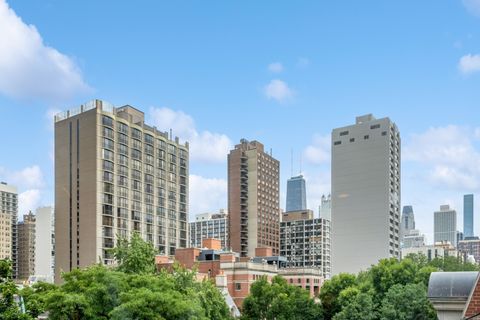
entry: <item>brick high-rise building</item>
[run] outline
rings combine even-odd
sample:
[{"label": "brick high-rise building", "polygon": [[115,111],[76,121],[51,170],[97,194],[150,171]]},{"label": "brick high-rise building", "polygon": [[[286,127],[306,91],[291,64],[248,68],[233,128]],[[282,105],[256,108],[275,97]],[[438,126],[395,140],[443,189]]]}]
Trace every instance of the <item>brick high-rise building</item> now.
[{"label": "brick high-rise building", "polygon": [[13,275],[15,279],[18,275],[17,262],[17,226],[18,204],[18,195],[16,187],[9,185],[4,182],[0,182],[0,259],[11,259],[13,268]]},{"label": "brick high-rise building", "polygon": [[244,256],[254,256],[256,247],[272,247],[274,256],[279,254],[279,224],[280,218],[279,195],[279,161],[264,151],[264,145],[257,141],[248,141],[243,139],[228,155],[228,201],[230,248]]},{"label": "brick high-rise building", "polygon": [[113,263],[113,258],[109,249],[113,248],[118,237],[129,237],[132,232],[138,232],[146,240],[152,243],[160,253],[174,255],[176,248],[184,248],[188,246],[188,143],[180,144],[178,138],[172,139],[168,134],[144,123],[144,113],[128,105],[117,108],[101,100],[96,100],[74,109],[55,116],[55,281],[60,281],[60,272],[90,265],[97,262],[108,264]]},{"label": "brick high-rise building", "polygon": [[23,216],[23,221],[18,223],[18,255],[17,253],[18,261],[18,279],[26,280],[30,276],[35,274],[35,227],[36,219],[35,215],[31,212],[28,214]]}]

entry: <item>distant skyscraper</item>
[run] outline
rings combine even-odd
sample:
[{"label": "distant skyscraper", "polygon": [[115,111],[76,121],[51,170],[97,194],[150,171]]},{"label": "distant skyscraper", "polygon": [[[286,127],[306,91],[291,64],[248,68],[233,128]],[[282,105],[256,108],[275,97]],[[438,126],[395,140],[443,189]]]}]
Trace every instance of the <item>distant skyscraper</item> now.
[{"label": "distant skyscraper", "polygon": [[457,214],[455,210],[451,209],[449,205],[441,205],[439,211],[434,212],[434,242],[449,241],[452,245],[456,247],[457,243],[457,224],[456,226],[457,218]]},{"label": "distant skyscraper", "polygon": [[343,272],[355,273],[364,270],[377,263],[379,259],[393,257],[400,258],[400,202],[401,198],[400,177],[400,136],[397,126],[388,118],[376,119],[371,115],[356,117],[356,124],[345,127],[334,129],[332,133],[332,269],[334,275]]},{"label": "distant skyscraper", "polygon": [[23,216],[23,221],[18,223],[18,279],[25,280],[30,276],[35,274],[35,215],[30,211],[29,214]]},{"label": "distant skyscraper", "polygon": [[0,233],[0,259],[6,258],[12,260],[13,272],[14,278],[17,278],[18,273],[17,264],[17,226],[18,204],[18,195],[16,187],[9,185],[4,182],[0,182],[0,225],[3,230]]},{"label": "distant skyscraper", "polygon": [[323,219],[330,220],[331,220],[331,195],[329,194],[328,196],[322,195],[321,202],[321,204],[319,208],[319,217]]},{"label": "distant skyscraper", "polygon": [[280,217],[279,194],[279,174],[280,162],[264,151],[264,145],[257,141],[249,141],[242,139],[240,144],[236,145],[235,149],[231,150],[228,156],[228,201],[230,246],[235,252],[239,252],[243,256],[255,257],[255,248],[260,247],[272,247],[274,256],[279,254],[279,227]]},{"label": "distant skyscraper", "polygon": [[53,282],[54,272],[54,220],[54,212],[52,207],[43,207],[37,209],[36,213],[35,232],[35,275],[42,276],[49,282]]},{"label": "distant skyscraper", "polygon": [[413,209],[411,205],[408,205],[403,207],[401,219],[400,234],[400,238],[402,243],[405,235],[409,234],[409,231],[415,229],[415,225],[414,214]]},{"label": "distant skyscraper", "polygon": [[60,281],[61,271],[66,272],[98,263],[113,264],[114,260],[111,250],[119,238],[128,238],[134,232],[138,232],[144,239],[152,244],[159,253],[174,255],[176,248],[186,248],[188,244],[188,143],[180,143],[178,138],[172,139],[166,131],[162,131],[145,123],[143,112],[131,106],[127,105],[117,108],[103,100],[95,100],[55,116],[55,281]]},{"label": "distant skyscraper", "polygon": [[464,195],[463,210],[464,229],[463,234],[464,232],[464,237],[473,237],[474,235],[474,195],[472,194],[466,194],[468,195]]},{"label": "distant skyscraper", "polygon": [[287,184],[286,207],[286,212],[291,211],[306,210],[306,187],[305,180],[302,174],[291,178],[287,180]]}]

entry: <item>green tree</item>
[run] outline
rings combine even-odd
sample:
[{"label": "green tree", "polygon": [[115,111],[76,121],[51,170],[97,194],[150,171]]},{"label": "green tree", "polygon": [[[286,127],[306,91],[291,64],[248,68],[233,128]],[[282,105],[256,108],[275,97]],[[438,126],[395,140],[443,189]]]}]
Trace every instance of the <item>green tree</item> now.
[{"label": "green tree", "polygon": [[376,313],[372,299],[371,295],[366,293],[358,293],[347,305],[343,306],[342,310],[333,316],[332,320],[373,320],[377,319]]},{"label": "green tree", "polygon": [[111,251],[118,264],[117,270],[126,273],[155,273],[155,250],[152,244],[143,240],[139,234],[136,232],[132,234],[130,241],[125,238],[118,239],[116,247]]},{"label": "green tree", "polygon": [[457,257],[449,256],[444,257],[438,257],[432,260],[429,264],[429,266],[435,267],[441,270],[446,272],[455,271],[479,271],[480,269],[478,265],[467,262],[462,261],[462,259]]},{"label": "green tree", "polygon": [[428,299],[426,293],[426,288],[421,284],[414,284],[400,285],[398,284],[391,287],[386,294],[382,302],[380,310],[380,319],[383,320],[436,320],[437,318],[436,313]]},{"label": "green tree", "polygon": [[12,276],[12,268],[11,261],[2,259],[0,262],[0,320],[29,320],[33,318],[27,314],[22,313],[17,302],[15,298],[18,296],[18,291],[17,287],[11,278]]},{"label": "green tree", "polygon": [[275,276],[270,283],[265,276],[255,282],[251,287],[249,296],[244,300],[242,310],[242,319],[263,319],[267,320],[274,319],[278,320],[297,319],[323,319],[321,304],[317,304],[309,296],[307,291],[296,286],[289,285],[285,279],[279,276]]},{"label": "green tree", "polygon": [[354,286],[356,283],[356,279],[355,275],[345,273],[341,273],[341,274],[334,276],[329,280],[326,281],[321,288],[319,296],[324,311],[324,315],[326,320],[332,319],[333,315],[334,315],[340,311],[342,306],[339,301],[339,297],[341,292],[345,289]]}]

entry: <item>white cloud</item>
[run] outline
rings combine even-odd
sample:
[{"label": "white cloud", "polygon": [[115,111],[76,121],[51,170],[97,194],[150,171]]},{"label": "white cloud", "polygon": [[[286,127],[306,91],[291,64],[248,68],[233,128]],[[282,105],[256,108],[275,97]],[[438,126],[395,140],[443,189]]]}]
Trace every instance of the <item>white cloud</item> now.
[{"label": "white cloud", "polygon": [[284,69],[282,63],[278,62],[273,62],[275,63],[271,63],[268,65],[268,69],[270,72],[277,73],[281,73]]},{"label": "white cloud", "polygon": [[331,139],[330,135],[324,135],[314,134],[312,144],[306,147],[304,151],[304,157],[307,162],[313,164],[321,164],[330,162],[331,158]]},{"label": "white cloud", "polygon": [[44,185],[43,173],[38,165],[32,165],[34,166],[27,167],[19,171],[9,171],[4,168],[0,168],[0,175],[5,181],[22,189],[38,188],[42,188]]},{"label": "white cloud", "polygon": [[190,193],[189,191],[190,200],[189,198],[191,218],[196,214],[208,212],[216,212],[218,209],[227,208],[227,181],[223,179],[207,178],[197,175],[190,175],[189,180]]},{"label": "white cloud", "polygon": [[13,98],[30,99],[62,100],[80,93],[85,93],[91,90],[85,82],[79,69],[71,58],[44,44],[42,37],[34,26],[25,24],[8,5],[5,0],[0,0],[0,93]]},{"label": "white cloud", "polygon": [[480,17],[480,0],[463,0],[463,3],[464,5],[471,14],[475,15]]},{"label": "white cloud", "polygon": [[279,102],[284,102],[290,99],[294,96],[294,91],[283,81],[281,80],[275,79],[270,81],[270,83],[265,86],[264,91],[265,94],[268,99],[273,99]]},{"label": "white cloud", "polygon": [[40,206],[41,197],[41,193],[39,189],[31,189],[20,193],[19,196],[19,200],[18,215],[21,221],[23,216],[23,215],[28,213],[29,211],[33,211]]},{"label": "white cloud", "polygon": [[464,74],[469,74],[480,71],[480,56],[479,54],[475,55],[470,54],[466,55],[465,55],[460,59],[458,67],[460,71]]},{"label": "white cloud", "polygon": [[195,123],[192,117],[182,111],[176,111],[165,107],[157,108],[152,107],[149,112],[150,118],[150,122],[160,130],[165,131],[172,129],[174,135],[185,141],[189,141],[190,155],[192,160],[206,163],[221,163],[226,161],[227,155],[232,146],[232,142],[226,134],[213,133],[209,131],[198,132],[195,127]]},{"label": "white cloud", "polygon": [[474,141],[477,129],[473,129],[452,125],[451,126],[431,128],[421,134],[414,134],[404,149],[403,154],[403,160],[420,163],[427,166],[427,179],[435,185],[462,190],[478,189],[480,185],[480,151],[475,146]]}]

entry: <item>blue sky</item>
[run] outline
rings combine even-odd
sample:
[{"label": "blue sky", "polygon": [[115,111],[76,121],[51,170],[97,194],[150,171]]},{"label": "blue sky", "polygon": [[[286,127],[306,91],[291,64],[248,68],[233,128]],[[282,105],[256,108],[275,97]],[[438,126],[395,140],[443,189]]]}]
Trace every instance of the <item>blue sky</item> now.
[{"label": "blue sky", "polygon": [[[155,2],[151,1],[0,1],[0,137],[0,179],[19,185],[22,211],[53,203],[53,128],[50,115],[98,97],[116,105],[131,104],[144,111],[149,122],[189,140],[192,144],[190,214],[226,207],[226,152],[241,138],[258,139],[281,161],[282,208],[286,181],[291,172],[290,155],[294,152],[294,174],[301,169],[307,178],[308,206],[316,210],[321,195],[330,191],[329,134],[333,128],[353,123],[357,115],[372,113],[378,118],[388,116],[400,127],[402,139],[402,204],[413,204],[419,228],[432,240],[434,210],[444,203],[453,205],[459,213],[458,229],[462,230],[462,194],[469,193],[480,194],[480,0],[380,1],[216,1]],[[480,233],[478,205],[475,230]]]}]

